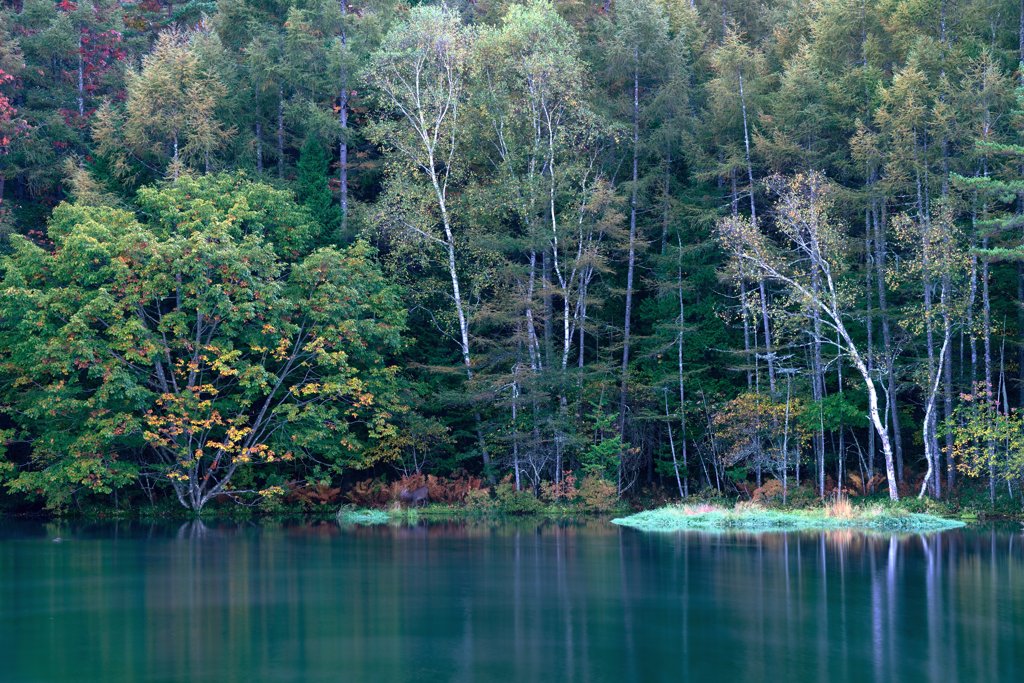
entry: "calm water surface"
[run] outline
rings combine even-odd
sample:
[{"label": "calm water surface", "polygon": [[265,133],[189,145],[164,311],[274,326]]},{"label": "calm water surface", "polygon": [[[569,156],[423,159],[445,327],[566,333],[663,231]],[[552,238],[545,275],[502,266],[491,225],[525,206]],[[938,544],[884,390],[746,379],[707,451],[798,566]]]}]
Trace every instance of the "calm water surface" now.
[{"label": "calm water surface", "polygon": [[365,681],[779,681],[1024,681],[1024,540],[1019,527],[975,529],[924,537],[864,536],[856,533],[747,535],[649,535],[593,520],[582,523],[499,523],[344,529],[330,523],[282,525],[50,525],[4,522],[0,532],[0,682]]}]

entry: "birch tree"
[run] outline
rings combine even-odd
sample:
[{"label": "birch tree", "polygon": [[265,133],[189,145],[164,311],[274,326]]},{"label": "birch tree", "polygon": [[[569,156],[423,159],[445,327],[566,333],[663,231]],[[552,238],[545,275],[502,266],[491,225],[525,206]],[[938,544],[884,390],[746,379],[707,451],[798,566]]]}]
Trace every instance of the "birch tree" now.
[{"label": "birch tree", "polygon": [[[446,7],[423,6],[412,9],[407,21],[393,28],[384,39],[380,48],[372,54],[366,76],[370,85],[376,89],[379,114],[370,132],[370,138],[394,152],[396,161],[389,166],[389,179],[394,186],[427,184],[425,190],[430,199],[429,213],[420,213],[423,203],[396,201],[397,213],[387,218],[389,224],[441,254],[449,276],[457,326],[457,345],[467,379],[472,380],[474,375],[469,313],[459,269],[460,254],[465,245],[459,239],[451,199],[452,186],[459,180],[460,145],[464,142],[462,132],[462,109],[466,100],[466,81],[475,33],[463,25],[460,14]],[[485,469],[491,466],[478,408],[475,416],[479,446]]]},{"label": "birch tree", "polygon": [[[922,387],[924,394],[924,416],[922,422],[922,434],[927,470],[919,495],[930,489],[935,498],[941,495],[941,452],[938,439],[938,393],[952,350],[955,322],[964,317],[963,274],[967,272],[969,259],[962,245],[963,241],[949,206],[944,206],[926,221],[916,221],[906,214],[896,216],[893,221],[895,234],[900,241],[911,246],[900,268],[889,274],[890,281],[911,280],[923,290],[921,305],[908,305],[904,324],[918,338],[923,332],[928,344]],[[935,329],[941,329],[941,340],[935,353]]]},{"label": "birch tree", "polygon": [[[523,325],[530,369],[536,375],[546,370],[557,395],[559,417],[555,429],[555,481],[560,480],[566,437],[564,433],[568,404],[567,374],[573,352],[582,353],[573,343],[585,318],[589,288],[600,264],[605,233],[603,221],[592,219],[600,210],[607,183],[601,176],[598,159],[603,150],[600,119],[587,107],[585,90],[591,79],[583,61],[576,35],[548,1],[534,0],[523,6],[511,6],[498,29],[484,32],[478,42],[474,64],[475,108],[481,115],[477,122],[490,165],[497,170],[493,185],[495,195],[508,204],[514,217],[507,231],[518,238],[513,245],[522,264],[515,277],[522,302]],[[537,317],[538,274],[546,297],[561,310],[544,311],[545,328],[557,325],[558,347],[553,357],[542,349]],[[537,267],[547,262],[552,282]]]},{"label": "birch tree", "polygon": [[839,343],[864,382],[868,398],[868,416],[880,442],[885,460],[890,499],[899,499],[891,444],[888,433],[882,421],[875,382],[848,324],[851,317],[841,279],[845,267],[844,236],[841,224],[831,216],[833,188],[821,173],[799,174],[788,180],[780,176],[771,177],[768,185],[776,196],[775,210],[776,226],[782,239],[777,242],[769,237],[767,232],[746,218],[731,218],[720,221],[719,232],[723,246],[730,250],[735,258],[786,289],[794,305],[806,310],[818,310],[823,326],[831,329],[838,337]]}]

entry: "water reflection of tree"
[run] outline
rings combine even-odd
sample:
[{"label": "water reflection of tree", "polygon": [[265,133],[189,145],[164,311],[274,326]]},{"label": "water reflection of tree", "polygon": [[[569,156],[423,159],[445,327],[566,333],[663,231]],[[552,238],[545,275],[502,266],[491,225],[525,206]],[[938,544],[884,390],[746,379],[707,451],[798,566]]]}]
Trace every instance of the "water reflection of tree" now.
[{"label": "water reflection of tree", "polygon": [[[481,680],[716,680],[915,680],[972,671],[972,680],[1007,680],[1019,661],[1017,624],[1024,623],[1024,597],[1018,589],[1024,557],[1016,532],[960,532],[923,537],[867,535],[845,530],[827,533],[647,535],[590,520],[579,523],[452,524],[343,531],[336,525],[227,523],[121,524],[104,537],[101,526],[64,523],[58,530],[66,541],[54,545],[40,527],[27,543],[0,545],[0,609],[23,615],[15,631],[0,625],[11,672],[47,670],[34,678],[129,680],[202,680],[214,670],[223,680],[256,680],[258,672],[286,670],[297,679],[314,679],[332,672],[345,680],[407,680],[450,677]],[[74,669],[39,656],[39,643],[61,642],[68,653],[86,646],[90,655]],[[18,590],[27,576],[46,590]]]}]

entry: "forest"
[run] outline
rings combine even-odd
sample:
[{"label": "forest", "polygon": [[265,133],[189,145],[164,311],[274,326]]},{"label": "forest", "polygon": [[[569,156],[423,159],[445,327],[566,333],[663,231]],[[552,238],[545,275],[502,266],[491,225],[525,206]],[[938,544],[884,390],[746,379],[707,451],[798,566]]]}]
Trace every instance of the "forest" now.
[{"label": "forest", "polygon": [[197,513],[206,507],[386,503],[408,487],[427,485],[432,500],[478,504],[495,496],[512,507],[581,499],[597,508],[621,499],[711,497],[811,502],[833,495],[956,500],[1020,511],[1024,495],[1024,3],[1004,0],[457,0],[445,3],[392,0],[0,0],[0,505],[9,510],[120,510],[166,505]]}]

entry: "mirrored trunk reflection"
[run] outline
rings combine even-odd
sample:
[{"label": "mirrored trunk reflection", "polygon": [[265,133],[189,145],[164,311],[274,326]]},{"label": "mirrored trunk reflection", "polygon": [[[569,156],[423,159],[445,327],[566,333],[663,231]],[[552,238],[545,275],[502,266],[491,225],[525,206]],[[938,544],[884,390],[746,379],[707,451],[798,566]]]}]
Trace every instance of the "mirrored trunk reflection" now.
[{"label": "mirrored trunk reflection", "polygon": [[0,641],[3,645],[5,681],[566,681],[875,681],[1024,681],[1024,561],[1019,528],[969,529],[935,535],[884,536],[852,532],[767,534],[645,534],[593,519],[580,521],[517,521],[344,528],[332,523],[36,524],[5,522],[0,527]]}]

